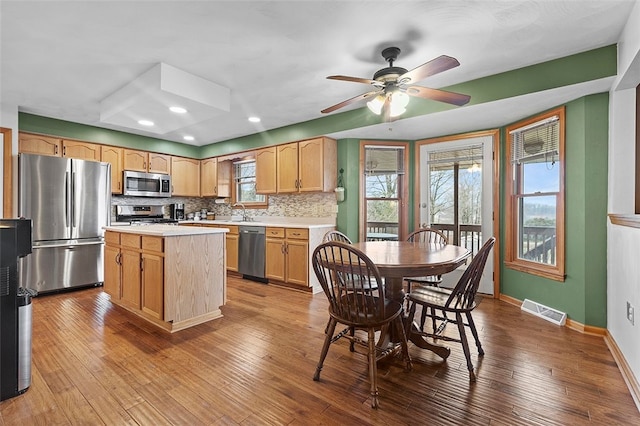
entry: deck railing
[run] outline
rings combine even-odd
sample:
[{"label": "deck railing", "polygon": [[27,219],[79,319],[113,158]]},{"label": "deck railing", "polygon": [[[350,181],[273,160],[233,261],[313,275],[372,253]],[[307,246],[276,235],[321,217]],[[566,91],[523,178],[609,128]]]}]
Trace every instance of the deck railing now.
[{"label": "deck railing", "polygon": [[[555,227],[539,226],[525,226],[521,238],[521,258],[545,264],[555,264],[556,258],[556,242]],[[463,224],[457,226],[453,224],[431,224],[430,227],[442,231],[450,243],[462,246],[471,251],[473,256],[478,252],[484,242],[481,230],[481,225]],[[387,222],[377,221],[375,222],[367,222],[367,240],[376,240],[380,239],[389,240],[398,239],[398,222]]]}]

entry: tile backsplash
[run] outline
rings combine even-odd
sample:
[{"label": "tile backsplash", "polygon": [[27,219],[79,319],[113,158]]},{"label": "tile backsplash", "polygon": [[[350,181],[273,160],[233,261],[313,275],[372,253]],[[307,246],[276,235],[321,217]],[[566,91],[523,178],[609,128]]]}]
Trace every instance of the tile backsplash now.
[{"label": "tile backsplash", "polygon": [[[337,203],[335,193],[312,193],[308,194],[291,194],[269,195],[268,209],[247,209],[246,214],[251,217],[267,216],[288,217],[322,217],[335,216],[334,210]],[[115,205],[163,205],[165,217],[169,217],[169,203],[185,203],[185,213],[195,212],[205,208],[210,212],[222,216],[229,216],[233,214],[241,214],[241,208],[231,208],[229,204],[217,204],[214,199],[206,198],[176,197],[164,198],[131,197],[123,196],[112,196],[112,220],[115,220]]]}]

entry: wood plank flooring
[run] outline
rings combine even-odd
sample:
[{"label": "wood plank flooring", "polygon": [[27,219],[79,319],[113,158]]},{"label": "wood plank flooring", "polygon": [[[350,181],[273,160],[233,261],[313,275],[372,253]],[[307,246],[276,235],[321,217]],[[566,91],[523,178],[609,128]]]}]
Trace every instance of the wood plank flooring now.
[{"label": "wood plank flooring", "polygon": [[349,352],[346,340],[331,346],[319,383],[311,380],[323,341],[327,304],[323,294],[312,295],[230,277],[228,281],[228,303],[223,309],[224,318],[172,334],[161,331],[112,304],[100,288],[34,298],[33,375],[31,387],[25,394],[0,403],[0,425],[64,425],[68,424],[147,425],[308,425],[319,424],[521,425],[640,424],[640,415],[602,338],[580,334],[521,312],[517,307],[486,298],[474,314],[486,355],[480,359],[473,353],[479,381],[470,384],[460,344],[451,343],[452,353],[447,362],[410,344],[410,352],[414,360],[413,371],[405,372],[400,361],[379,365],[380,409],[370,409],[366,356]]}]

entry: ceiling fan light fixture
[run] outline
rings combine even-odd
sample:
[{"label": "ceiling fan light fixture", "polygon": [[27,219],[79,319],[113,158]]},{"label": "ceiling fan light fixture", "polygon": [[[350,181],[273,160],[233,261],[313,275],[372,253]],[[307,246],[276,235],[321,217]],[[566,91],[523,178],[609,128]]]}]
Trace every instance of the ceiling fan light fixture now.
[{"label": "ceiling fan light fixture", "polygon": [[390,105],[390,111],[389,115],[392,117],[397,117],[406,112],[406,108],[409,103],[409,95],[403,92],[399,91],[395,91],[391,94]]},{"label": "ceiling fan light fixture", "polygon": [[372,100],[366,103],[368,107],[374,114],[379,115],[382,113],[382,108],[384,105],[386,98],[384,95],[378,95]]}]

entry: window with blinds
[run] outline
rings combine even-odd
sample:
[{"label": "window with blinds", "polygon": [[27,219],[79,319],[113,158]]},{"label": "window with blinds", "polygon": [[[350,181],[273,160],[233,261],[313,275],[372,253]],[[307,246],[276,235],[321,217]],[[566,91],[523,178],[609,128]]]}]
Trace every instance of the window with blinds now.
[{"label": "window with blinds", "polygon": [[506,132],[509,136],[507,174],[507,193],[510,199],[506,207],[507,233],[506,263],[509,267],[560,281],[564,280],[564,108],[559,108],[553,111],[508,127]]},{"label": "window with blinds", "polygon": [[365,175],[388,174],[404,174],[404,147],[393,147],[378,146],[374,147],[367,147],[365,150]]},{"label": "window with blinds", "polygon": [[511,163],[534,162],[554,162],[558,159],[560,142],[559,131],[559,116],[554,116],[527,126],[510,131],[511,143]]},{"label": "window with blinds", "polygon": [[362,192],[364,209],[363,208],[365,229],[364,237],[368,240],[397,240],[401,232],[401,222],[406,214],[403,207],[402,198],[406,192],[404,186],[406,145],[389,146],[389,145],[364,145],[364,160],[363,175],[364,191]]}]

